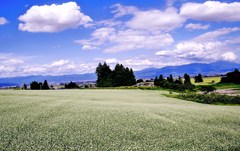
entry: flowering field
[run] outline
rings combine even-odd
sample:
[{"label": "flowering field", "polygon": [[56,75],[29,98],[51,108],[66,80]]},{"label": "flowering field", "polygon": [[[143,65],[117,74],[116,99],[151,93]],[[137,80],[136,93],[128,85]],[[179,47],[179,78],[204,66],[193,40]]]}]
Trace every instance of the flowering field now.
[{"label": "flowering field", "polygon": [[20,91],[6,90],[0,91],[0,150],[100,150],[200,150],[240,150],[240,106],[221,106],[202,104],[165,97],[160,94],[168,92],[160,91],[134,90],[101,90],[66,90],[44,91]]}]

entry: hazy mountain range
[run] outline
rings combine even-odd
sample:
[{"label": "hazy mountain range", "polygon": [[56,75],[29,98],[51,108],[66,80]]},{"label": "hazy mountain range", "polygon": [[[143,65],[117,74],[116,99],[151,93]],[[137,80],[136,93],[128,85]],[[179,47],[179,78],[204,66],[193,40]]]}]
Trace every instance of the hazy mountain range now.
[{"label": "hazy mountain range", "polygon": [[[187,73],[193,76],[194,75],[201,73],[203,75],[211,75],[224,74],[230,71],[232,71],[236,68],[240,69],[240,64],[231,62],[223,61],[217,61],[219,62],[208,63],[210,64],[200,63],[194,63],[185,65],[177,66],[169,66],[161,68],[149,68],[139,71],[134,72],[137,79],[141,78],[145,79],[154,78],[162,73],[165,77],[171,74],[175,77],[178,76],[182,76],[186,73]],[[61,83],[59,82],[80,81],[95,81],[97,77],[96,77],[95,73],[89,73],[87,74],[77,74],[71,75],[49,76],[44,76],[40,75],[34,76],[19,77],[5,78],[0,78],[0,87],[3,86],[8,86],[23,85],[21,84],[26,83],[28,84],[33,81],[42,81],[46,80],[49,82],[54,82]]]}]

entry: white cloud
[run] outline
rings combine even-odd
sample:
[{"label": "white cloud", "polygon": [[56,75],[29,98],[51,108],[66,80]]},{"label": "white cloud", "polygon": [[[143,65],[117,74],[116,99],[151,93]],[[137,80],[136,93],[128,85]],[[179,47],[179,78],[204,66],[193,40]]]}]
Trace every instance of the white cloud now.
[{"label": "white cloud", "polygon": [[172,7],[176,0],[167,0],[167,7]]},{"label": "white cloud", "polygon": [[55,5],[57,4],[38,6],[33,6],[23,15],[22,15],[18,18],[22,23],[19,24],[19,30],[31,32],[57,32],[62,31],[69,28],[76,28],[80,26],[88,23],[92,21],[92,19],[88,16],[83,14],[80,10],[80,6],[79,6],[74,2],[67,2],[69,3],[64,3],[60,5]]},{"label": "white cloud", "polygon": [[111,64],[116,64],[117,63],[117,59],[113,58],[109,58],[111,59],[106,59],[106,63]]},{"label": "white cloud", "polygon": [[231,49],[227,42],[228,41],[227,39],[225,43],[218,39],[221,39],[223,35],[224,36],[230,33],[239,31],[240,29],[238,28],[222,28],[214,31],[208,32],[207,32],[190,40],[181,42],[175,45],[175,49],[171,50],[165,50],[157,52],[156,55],[161,56],[166,56],[170,57],[174,56],[179,58],[196,61],[210,61],[223,60],[227,60],[232,61],[237,59],[236,55]]},{"label": "white cloud", "polygon": [[129,51],[137,49],[146,49],[150,50],[154,49],[158,49],[171,44],[175,41],[174,40],[170,34],[158,33],[153,33],[145,31],[134,30],[130,29],[124,30],[120,30],[118,31],[113,28],[99,28],[92,33],[92,37],[88,40],[76,40],[75,42],[79,44],[83,45],[82,49],[90,48],[94,48],[97,49],[96,47],[100,46],[104,46],[107,45],[105,49],[104,48],[104,52],[109,53],[113,53],[125,51]]},{"label": "white cloud", "polygon": [[116,32],[116,33],[111,37],[110,42],[114,45],[105,49],[105,52],[112,53],[120,52],[125,51],[133,50],[138,49],[146,49],[151,50],[161,48],[165,46],[167,46],[173,43],[174,41],[171,35],[167,34],[154,34],[147,32],[140,31],[134,30],[128,29],[130,30],[125,30]]},{"label": "white cloud", "polygon": [[112,6],[112,8],[115,9],[111,12],[115,14],[114,17],[116,18],[124,16],[124,15],[133,14],[136,12],[140,11],[139,10],[137,7],[131,6],[124,6],[120,4],[116,4]]},{"label": "white cloud", "polygon": [[82,48],[82,50],[92,50],[97,49],[97,47],[89,45],[83,45]]},{"label": "white cloud", "polygon": [[237,56],[232,52],[227,52],[223,54],[222,53],[222,58],[225,60],[229,61],[233,61],[237,59]]},{"label": "white cloud", "polygon": [[156,51],[155,55],[160,56],[166,56],[172,53],[171,52],[170,50],[162,50],[157,52]]},{"label": "white cloud", "polygon": [[226,35],[230,33],[240,31],[240,28],[239,27],[236,27],[232,28],[222,28],[211,32],[207,32],[193,39],[196,41],[213,41],[218,38],[224,35]]},{"label": "white cloud", "polygon": [[49,66],[54,67],[59,67],[65,65],[69,63],[69,60],[59,60],[54,62]]},{"label": "white cloud", "polygon": [[199,29],[206,30],[210,27],[209,23],[208,25],[196,24],[190,23],[186,25],[185,28],[193,30],[198,30]]},{"label": "white cloud", "polygon": [[3,17],[0,17],[0,25],[3,25],[8,23],[7,19]]},{"label": "white cloud", "polygon": [[182,25],[185,21],[185,18],[182,17],[178,14],[176,9],[174,8],[169,8],[164,11],[158,10],[157,9],[153,10],[142,11],[138,11],[134,13],[134,17],[129,21],[125,24],[129,27],[135,29],[145,30],[154,31],[169,31],[182,26]]},{"label": "white cloud", "polygon": [[202,4],[203,3],[192,3],[194,2],[185,3],[180,9],[180,15],[185,17],[189,19],[201,20],[206,21],[224,21],[231,22],[240,21],[240,12],[240,2],[236,2],[228,3],[216,1],[207,1]]}]

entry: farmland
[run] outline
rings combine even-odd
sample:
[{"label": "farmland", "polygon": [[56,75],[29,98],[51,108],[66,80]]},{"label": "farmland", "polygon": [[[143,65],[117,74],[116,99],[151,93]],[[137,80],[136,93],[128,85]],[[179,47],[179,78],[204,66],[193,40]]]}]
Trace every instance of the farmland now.
[{"label": "farmland", "polygon": [[166,97],[161,94],[168,93],[164,91],[132,90],[98,90],[66,90],[44,91],[23,91],[6,90],[0,91],[0,150],[240,150],[240,106],[226,106],[202,104]]}]

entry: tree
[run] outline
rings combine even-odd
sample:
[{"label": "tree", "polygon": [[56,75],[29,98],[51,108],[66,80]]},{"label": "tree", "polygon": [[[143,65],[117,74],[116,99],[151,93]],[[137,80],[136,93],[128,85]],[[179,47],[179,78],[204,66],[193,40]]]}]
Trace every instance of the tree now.
[{"label": "tree", "polygon": [[221,83],[231,83],[240,84],[240,73],[238,69],[237,68],[232,72],[227,73],[226,77],[222,77],[221,79]]},{"label": "tree", "polygon": [[45,80],[42,86],[42,90],[49,90],[50,88],[48,84],[47,80]]},{"label": "tree", "polygon": [[183,84],[182,79],[179,75],[178,79],[175,80],[174,83],[182,85]]},{"label": "tree", "polygon": [[203,82],[202,76],[203,75],[199,74],[198,75],[194,77],[195,83],[202,82]]},{"label": "tree", "polygon": [[137,83],[141,83],[144,82],[143,79],[139,79],[135,82]]},{"label": "tree", "polygon": [[24,90],[27,90],[27,86],[24,82],[23,87],[22,89]]},{"label": "tree", "polygon": [[185,73],[184,76],[184,85],[186,85],[191,84],[190,77],[189,75]]},{"label": "tree", "polygon": [[157,86],[159,86],[159,81],[158,77],[155,77],[154,81],[154,85]]},{"label": "tree", "polygon": [[65,89],[74,89],[79,88],[79,87],[76,83],[71,81],[70,83],[66,84],[65,85]]},{"label": "tree", "polygon": [[97,79],[97,86],[100,87],[109,87],[114,86],[112,87],[123,86],[130,86],[136,84],[136,80],[132,69],[129,69],[127,66],[126,68],[121,64],[116,64],[116,65],[113,71],[112,71],[108,65],[104,62],[104,64],[99,63],[98,67],[96,69],[96,73],[98,78]]},{"label": "tree", "polygon": [[30,84],[30,89],[33,90],[40,90],[40,84],[38,82],[34,81],[31,83]]},{"label": "tree", "polygon": [[113,74],[111,69],[110,68],[106,63],[107,62],[104,62],[103,66],[100,62],[97,68],[96,69],[96,73],[98,78],[97,79],[97,86],[100,87],[107,87],[112,86],[112,75],[113,77],[112,73]]},{"label": "tree", "polygon": [[168,79],[169,82],[172,83],[174,82],[172,74],[171,73]]}]

